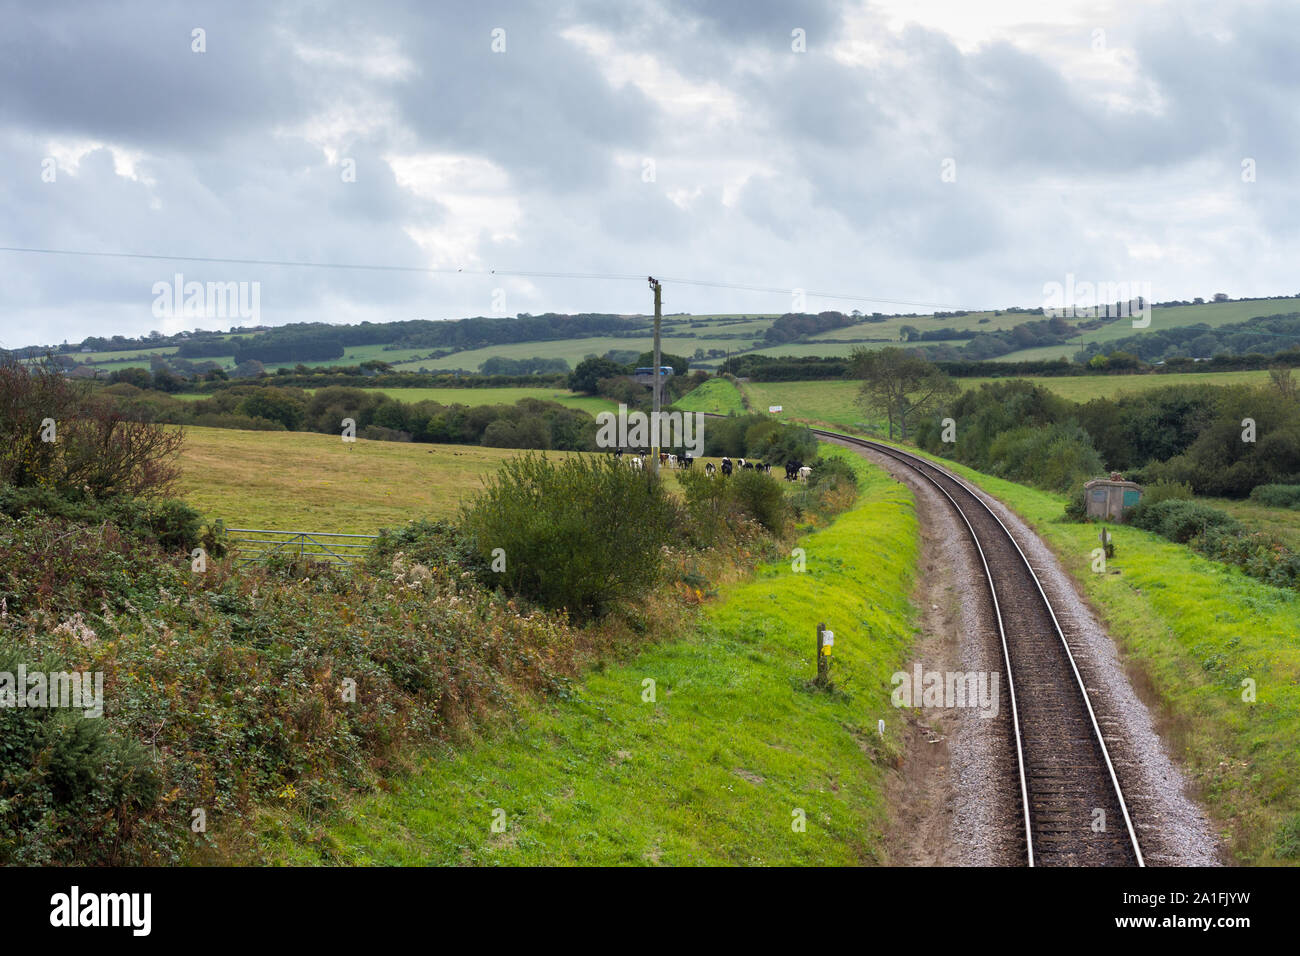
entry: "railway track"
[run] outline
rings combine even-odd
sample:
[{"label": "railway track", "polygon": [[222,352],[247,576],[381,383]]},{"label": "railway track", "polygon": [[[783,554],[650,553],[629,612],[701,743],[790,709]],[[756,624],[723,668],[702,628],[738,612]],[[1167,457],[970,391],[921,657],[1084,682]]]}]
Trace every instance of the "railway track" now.
[{"label": "railway track", "polygon": [[1051,604],[1026,556],[999,517],[965,482],[928,461],[888,445],[815,429],[819,436],[872,449],[889,456],[918,473],[949,500],[968,529],[985,576],[1001,643],[1006,675],[1004,697],[1009,706],[1017,766],[1027,862],[1031,866],[1145,865],[1141,850],[1106,742],[1075,660]]}]

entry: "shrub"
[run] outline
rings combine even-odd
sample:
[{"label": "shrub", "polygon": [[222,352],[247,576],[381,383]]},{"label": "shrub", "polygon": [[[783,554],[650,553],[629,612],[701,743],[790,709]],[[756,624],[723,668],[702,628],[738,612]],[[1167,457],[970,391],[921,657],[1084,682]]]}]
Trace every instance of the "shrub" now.
[{"label": "shrub", "polygon": [[737,507],[735,502],[728,493],[728,482],[717,476],[709,476],[702,470],[688,470],[680,473],[677,477],[685,498],[685,529],[692,544],[698,547],[712,546],[724,532]]},{"label": "shrub", "polygon": [[[84,711],[57,707],[24,707],[0,706],[0,863],[26,865],[51,863],[61,858],[90,859],[101,854],[130,831],[121,824],[121,816],[151,806],[159,797],[159,781],[152,759],[136,741],[110,732],[104,720],[85,716]],[[52,656],[35,662],[16,648],[0,643],[0,671],[15,674],[20,666],[48,674],[70,670]]]},{"label": "shrub", "polygon": [[[108,398],[93,393],[85,383],[69,381],[54,367],[45,364],[29,367],[8,358],[0,362],[0,482],[20,487],[39,485],[66,491],[86,492],[101,497],[117,495],[151,497],[165,494],[179,477],[176,459],[184,440],[181,432],[156,424],[132,420]],[[52,420],[56,441],[42,440]]]},{"label": "shrub", "polygon": [[1130,521],[1136,527],[1152,531],[1178,543],[1185,543],[1200,535],[1208,534],[1212,530],[1218,532],[1241,532],[1242,526],[1227,513],[1198,502],[1174,499],[1151,503],[1143,502],[1131,511]]},{"label": "shrub", "polygon": [[1300,484],[1268,484],[1256,487],[1250,494],[1251,499],[1267,506],[1278,508],[1300,508]]},{"label": "shrub", "polygon": [[661,565],[661,549],[669,543],[678,519],[677,509],[652,471],[637,472],[608,457],[570,457],[558,464],[543,455],[530,454],[508,460],[464,510],[461,525],[474,540],[477,553],[490,568],[498,548],[497,567],[504,559],[504,570],[484,572],[483,579],[552,609],[567,609],[577,620],[603,616],[616,602],[641,596],[656,583]]},{"label": "shrub", "polygon": [[0,485],[0,512],[12,518],[28,516],[44,516],[83,526],[112,525],[119,530],[149,542],[169,552],[189,551],[200,543],[201,514],[181,500],[167,498],[150,500],[121,496],[99,499],[87,494],[45,486],[19,488]]},{"label": "shrub", "polygon": [[1278,830],[1275,841],[1275,852],[1278,857],[1284,859],[1293,859],[1300,858],[1300,813],[1288,818]]},{"label": "shrub", "polygon": [[395,529],[382,529],[366,555],[366,564],[374,570],[389,567],[397,554],[401,553],[410,561],[432,568],[443,566],[481,572],[487,569],[476,552],[473,540],[460,528],[451,522],[423,519]]},{"label": "shrub", "polygon": [[[141,519],[147,527],[150,535],[165,552],[190,551],[199,544],[202,516],[193,507],[178,499],[164,499],[147,504]],[[121,506],[124,510],[139,509],[138,503],[122,500]]]},{"label": "shrub", "polygon": [[780,482],[768,474],[750,469],[740,469],[729,479],[722,479],[728,490],[729,497],[746,513],[751,516],[770,532],[777,535],[781,534],[790,515],[790,508]]},{"label": "shrub", "polygon": [[1074,522],[1086,522],[1090,520],[1086,510],[1086,490],[1082,481],[1077,481],[1066,494],[1066,502],[1064,512],[1064,520]]},{"label": "shrub", "polygon": [[709,419],[704,430],[704,457],[752,457],[771,464],[782,464],[789,460],[808,460],[816,456],[816,438],[808,427],[780,423],[763,414],[733,415],[724,418]]},{"label": "shrub", "polygon": [[857,477],[850,465],[841,458],[835,457],[829,458],[819,457],[810,463],[812,470],[809,480],[810,486],[817,487],[822,485],[846,483],[856,489],[857,485]]},{"label": "shrub", "polygon": [[1143,488],[1141,503],[1148,505],[1154,505],[1167,500],[1192,500],[1194,496],[1191,486],[1185,482],[1176,482],[1164,480],[1159,480]]},{"label": "shrub", "polygon": [[1082,480],[1103,470],[1102,462],[1084,431],[1073,425],[1052,425],[1048,426],[1024,426],[1010,430],[994,439],[989,446],[988,452],[993,473],[1010,480],[1033,485],[1050,490],[1063,492]]}]

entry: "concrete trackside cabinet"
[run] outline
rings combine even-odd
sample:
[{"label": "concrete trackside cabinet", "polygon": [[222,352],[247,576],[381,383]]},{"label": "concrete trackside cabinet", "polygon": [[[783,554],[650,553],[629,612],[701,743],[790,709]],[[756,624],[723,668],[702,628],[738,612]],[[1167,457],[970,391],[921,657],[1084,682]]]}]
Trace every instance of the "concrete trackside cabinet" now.
[{"label": "concrete trackside cabinet", "polygon": [[1085,483],[1084,488],[1087,517],[1118,522],[1122,522],[1130,510],[1139,503],[1143,489],[1134,482],[1123,480],[1119,474],[1113,474],[1110,478],[1093,479]]}]

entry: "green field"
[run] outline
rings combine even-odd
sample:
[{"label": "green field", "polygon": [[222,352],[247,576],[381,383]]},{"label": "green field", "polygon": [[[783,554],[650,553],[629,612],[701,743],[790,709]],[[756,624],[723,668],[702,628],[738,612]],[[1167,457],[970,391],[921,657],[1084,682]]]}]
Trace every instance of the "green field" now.
[{"label": "green field", "polygon": [[[1265,370],[1248,370],[1205,373],[1177,373],[1105,376],[1085,376],[1033,377],[1029,380],[1068,400],[1083,403],[1095,398],[1116,398],[1122,395],[1145,392],[1153,389],[1177,385],[1211,385],[1216,386],[1249,385],[1259,386],[1269,382],[1269,373]],[[1009,380],[988,378],[967,378],[956,380],[964,389],[976,388],[983,384]]]},{"label": "green field", "polygon": [[[476,370],[487,358],[498,357],[517,359],[534,358],[564,358],[573,368],[590,354],[603,355],[610,350],[624,350],[649,351],[653,345],[653,336],[647,333],[644,337],[624,338],[605,336],[548,341],[514,343],[454,353],[439,359],[423,359],[395,363],[395,368],[402,371],[463,369]],[[749,340],[716,339],[704,337],[692,338],[663,335],[661,344],[664,352],[691,357],[697,349],[728,349],[735,351],[750,344]]]},{"label": "green field", "polygon": [[740,391],[730,380],[719,378],[712,378],[674,403],[675,407],[688,412],[704,412],[724,415],[733,413],[742,414],[745,410]]},{"label": "green field", "polygon": [[[455,515],[462,500],[478,491],[484,478],[497,470],[505,459],[525,453],[518,450],[476,446],[359,440],[344,443],[340,436],[303,432],[257,431],[186,426],[186,439],[180,462],[182,476],[178,493],[210,521],[223,520],[227,527],[368,534],[424,517],[447,518]],[[670,494],[681,494],[675,471],[666,468],[662,473]],[[782,485],[789,496],[804,493],[805,485]],[[710,460],[717,466],[721,459],[700,459],[694,467],[701,468]],[[551,451],[545,454],[560,458],[576,453]]]},{"label": "green field", "polygon": [[[880,845],[888,808],[881,792],[895,755],[902,713],[891,706],[889,676],[904,658],[914,634],[909,601],[918,545],[916,524],[907,488],[853,456],[863,480],[862,497],[853,509],[798,543],[807,553],[807,573],[795,574],[787,560],[761,567],[754,579],[725,587],[686,640],[646,648],[628,662],[598,668],[575,683],[567,700],[526,707],[510,725],[477,741],[443,749],[389,791],[358,800],[322,824],[279,811],[262,818],[258,841],[273,862],[402,865],[696,865],[838,865],[888,862]],[[823,619],[836,635],[832,675],[846,692],[831,695],[811,687],[815,622]],[[643,699],[647,678],[655,681],[655,701]],[[883,741],[875,734],[877,718],[887,722]],[[491,830],[498,809],[505,829]],[[807,824],[802,833],[791,825],[802,816]]]},{"label": "green field", "polygon": [[780,405],[784,410],[775,417],[783,420],[799,421],[853,429],[859,428],[869,418],[856,402],[860,382],[845,380],[824,380],[793,382],[749,382],[741,385],[753,409],[765,412],[771,405]]},{"label": "green field", "polygon": [[[844,328],[817,333],[806,341],[763,347],[763,335],[775,318],[775,314],[674,316],[664,317],[662,347],[674,354],[693,356],[696,349],[717,349],[771,356],[811,356],[846,357],[856,346],[881,347],[899,342],[902,326],[910,325],[924,332],[940,328],[957,330],[998,331],[1041,317],[1022,313],[984,311],[937,320],[931,315],[889,315],[879,322],[860,322]],[[434,348],[386,349],[382,344],[349,347],[340,359],[308,363],[314,365],[350,365],[374,359],[386,361],[403,371],[465,369],[476,371],[487,358],[564,358],[573,367],[589,354],[602,355],[612,349],[646,351],[653,345],[650,332],[633,338],[609,336],[514,343],[460,352],[436,359],[425,358]],[[1256,302],[1230,302],[1153,309],[1150,330],[1203,323],[1216,327],[1260,316],[1300,311],[1300,299],[1269,299]],[[1119,319],[1061,345],[1026,349],[997,358],[1000,362],[1071,357],[1088,342],[1108,342],[1137,333],[1129,319]],[[71,353],[74,358],[93,361],[104,370],[149,366],[149,354],[174,354],[176,345],[117,352]],[[233,354],[212,359],[233,366]],[[721,358],[700,360],[714,366]],[[298,364],[268,365],[272,369]]]},{"label": "green field", "polygon": [[445,405],[460,404],[471,406],[490,404],[513,404],[522,399],[529,398],[556,402],[565,406],[586,411],[593,415],[603,411],[617,410],[617,403],[612,400],[598,396],[589,396],[563,389],[523,387],[485,388],[424,388],[382,387],[373,390],[404,402],[412,403],[427,400],[434,401]]},{"label": "green field", "polygon": [[[821,380],[790,382],[748,382],[741,386],[754,409],[764,411],[771,405],[783,405],[782,419],[821,423],[850,428],[860,428],[867,420],[866,414],[856,403],[860,383],[852,380]],[[1134,393],[1175,385],[1262,385],[1268,381],[1268,372],[1263,370],[1206,373],[1178,373],[1117,376],[1086,376],[1030,377],[1025,379],[1071,401],[1085,402],[1095,398],[1115,398],[1126,393]],[[961,378],[954,381],[964,390],[977,388],[983,384],[1008,381],[1013,379]]]},{"label": "green field", "polygon": [[[176,345],[116,352],[72,353],[73,357],[82,362],[90,361],[105,374],[122,369],[135,367],[150,369],[150,355],[172,356],[178,351]],[[359,364],[366,361],[379,360],[395,364],[429,352],[429,349],[408,349],[386,350],[383,345],[367,345],[346,348],[342,357],[328,360],[313,360],[304,365],[328,367]],[[194,364],[211,361],[218,363],[228,370],[234,367],[234,352],[230,354],[190,359]],[[294,368],[299,362],[266,363],[266,369]]]},{"label": "green field", "polygon": [[448,517],[454,514],[461,499],[479,489],[481,478],[495,471],[503,460],[516,454],[514,450],[454,445],[435,445],[361,440],[346,444],[340,437],[310,433],[251,431],[191,427],[185,429],[186,440],[182,458],[181,496],[211,520],[222,519],[228,527],[302,531],[307,530],[366,534],[424,517]]},{"label": "green field", "polygon": [[1027,349],[1001,356],[996,361],[1051,360],[1061,357],[1072,358],[1084,345],[1094,342],[1110,342],[1147,332],[1202,323],[1214,327],[1247,321],[1252,318],[1300,311],[1300,299],[1266,299],[1253,302],[1233,302],[1153,308],[1150,323],[1147,329],[1133,329],[1132,319],[1121,319],[1107,324],[1096,330],[1086,332],[1065,345]]},{"label": "green field", "polygon": [[[513,404],[524,398],[553,401],[568,407],[584,410],[593,415],[603,411],[617,410],[617,403],[610,399],[551,388],[517,387],[492,388],[383,387],[370,389],[407,403],[429,400],[445,405],[458,404],[473,406],[491,404]],[[179,393],[171,396],[188,402],[211,397],[210,393]],[[307,388],[306,392],[313,393],[318,389]]]}]

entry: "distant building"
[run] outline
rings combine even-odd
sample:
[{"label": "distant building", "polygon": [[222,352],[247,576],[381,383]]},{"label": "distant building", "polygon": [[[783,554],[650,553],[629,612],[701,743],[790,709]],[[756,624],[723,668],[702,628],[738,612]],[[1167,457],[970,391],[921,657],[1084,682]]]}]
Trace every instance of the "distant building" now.
[{"label": "distant building", "polygon": [[1088,517],[1121,522],[1129,511],[1140,502],[1142,488],[1134,482],[1123,480],[1121,475],[1113,473],[1110,478],[1089,480],[1084,486],[1086,513]]}]

